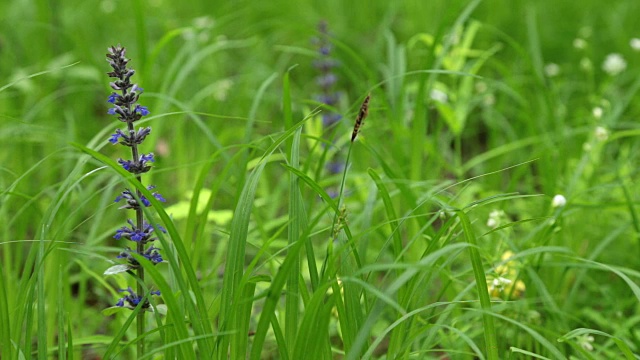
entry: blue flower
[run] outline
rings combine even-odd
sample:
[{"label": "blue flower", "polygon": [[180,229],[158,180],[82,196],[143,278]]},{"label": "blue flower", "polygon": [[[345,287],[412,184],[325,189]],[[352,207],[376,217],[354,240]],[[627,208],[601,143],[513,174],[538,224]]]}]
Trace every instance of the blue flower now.
[{"label": "blue flower", "polygon": [[135,109],[135,112],[141,114],[139,115],[145,116],[149,114],[150,113],[147,108],[146,106],[137,105]]},{"label": "blue flower", "polygon": [[132,173],[137,174],[145,173],[151,169],[151,166],[147,165],[148,162],[155,162],[154,156],[153,152],[148,154],[141,154],[137,161],[118,159],[118,163],[126,170]]},{"label": "blue flower", "polygon": [[[139,207],[138,203],[135,197],[129,189],[125,189],[120,195],[115,198],[114,202],[119,202],[125,199],[127,204],[120,208],[125,209],[138,209]],[[166,200],[161,194],[157,192],[153,192],[152,194],[154,198],[161,202],[166,202]],[[143,205],[148,207],[152,204],[150,202],[145,196],[141,195],[140,199]],[[155,185],[150,185],[146,188],[151,191],[151,190],[155,189]]]},{"label": "blue flower", "polygon": [[111,103],[115,103],[117,98],[118,98],[119,95],[115,92],[112,92],[112,93],[108,98],[107,102]]},{"label": "blue flower", "polygon": [[344,162],[340,161],[331,161],[326,164],[326,168],[330,174],[338,174],[343,172],[345,167],[345,166]]},{"label": "blue flower", "polygon": [[113,144],[117,144],[118,143],[120,138],[124,138],[125,137],[121,130],[119,129],[117,129],[115,133],[111,135],[108,141]]},{"label": "blue flower", "polygon": [[342,119],[342,115],[336,113],[330,112],[323,112],[322,117],[322,121],[324,128],[328,128],[340,121]]},{"label": "blue flower", "polygon": [[[143,297],[135,293],[131,286],[126,289],[120,289],[119,292],[126,292],[130,293],[117,301],[116,306],[120,307],[124,307],[126,302],[129,307],[134,308],[142,301]],[[160,291],[151,291],[150,294],[155,295],[160,295]],[[147,308],[151,305],[147,302],[141,307]]]},{"label": "blue flower", "polygon": [[[156,228],[146,222],[143,223],[142,229],[137,228],[137,227],[131,219],[128,219],[127,222],[130,226],[124,226],[117,230],[113,238],[119,240],[123,238],[131,241],[138,242],[147,243],[155,240],[158,238],[152,237],[152,235]],[[158,225],[157,230],[166,233],[166,229]]]},{"label": "blue flower", "polygon": [[164,260],[163,259],[158,250],[161,250],[150,245],[150,247],[144,252],[143,256],[146,258],[155,265],[156,264],[160,263]]},{"label": "blue flower", "polygon": [[[157,265],[159,263],[163,262],[163,258],[159,252],[160,249],[153,246],[148,247],[141,255],[151,262],[153,265]],[[121,259],[126,259],[131,266],[136,267],[140,265],[138,261],[130,254],[133,252],[137,252],[127,247],[126,249],[119,254],[116,258]]]},{"label": "blue flower", "polygon": [[131,131],[128,135],[120,129],[116,129],[115,133],[110,136],[109,141],[113,144],[117,144],[118,142],[123,145],[131,147],[135,145],[141,144],[151,131],[151,127],[141,128],[137,132]]}]

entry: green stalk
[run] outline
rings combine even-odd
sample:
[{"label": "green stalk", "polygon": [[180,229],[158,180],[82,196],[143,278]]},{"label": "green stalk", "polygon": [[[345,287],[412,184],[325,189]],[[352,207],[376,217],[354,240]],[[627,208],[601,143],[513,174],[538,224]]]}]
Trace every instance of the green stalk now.
[{"label": "green stalk", "polygon": [[[137,358],[144,356],[144,350],[145,344],[143,335],[145,332],[145,311],[142,310],[138,312],[136,325],[137,337],[139,340],[136,345],[137,351]],[[144,282],[144,270],[143,266],[138,266],[137,271],[137,275],[139,279],[137,282],[136,294],[141,297],[145,291],[143,286]],[[139,206],[136,210],[136,225],[138,229],[143,229],[144,225],[144,216],[142,208]],[[137,145],[133,145],[131,148],[132,152],[132,159],[137,160],[139,156]],[[138,254],[144,254],[144,243],[140,241],[136,245],[136,250]],[[142,192],[138,189],[136,189],[137,200],[141,205]],[[134,131],[134,125],[130,122],[128,125],[128,129],[130,133]],[[142,179],[140,174],[136,178],[138,182],[142,184]]]},{"label": "green stalk", "polygon": [[495,327],[491,313],[491,304],[484,270],[478,249],[477,242],[468,217],[462,210],[455,210],[461,220],[461,224],[465,235],[466,241],[470,244],[469,249],[476,285],[481,306],[483,313],[484,334],[486,345],[487,360],[499,360],[498,347]]}]

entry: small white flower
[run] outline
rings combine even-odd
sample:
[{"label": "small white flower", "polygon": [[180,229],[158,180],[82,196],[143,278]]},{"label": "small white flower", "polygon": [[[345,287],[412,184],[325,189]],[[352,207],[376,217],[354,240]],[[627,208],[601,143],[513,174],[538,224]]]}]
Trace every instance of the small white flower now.
[{"label": "small white flower", "polygon": [[504,218],[506,217],[506,213],[502,210],[494,210],[490,212],[489,217],[487,221],[487,227],[491,228],[495,228],[499,226]]},{"label": "small white flower", "polygon": [[573,44],[574,48],[579,49],[584,49],[587,47],[587,43],[584,39],[580,38],[576,38],[575,40],[574,38]]},{"label": "small white flower", "polygon": [[495,103],[495,96],[492,94],[488,94],[483,97],[483,104],[488,107],[490,107],[494,105]]},{"label": "small white flower", "polygon": [[194,19],[192,21],[193,26],[198,29],[207,29],[213,27],[214,23],[214,19],[208,16],[202,16]]},{"label": "small white flower", "polygon": [[103,12],[107,14],[111,14],[112,13],[116,10],[116,6],[113,0],[105,0],[100,3],[100,7]]},{"label": "small white flower", "polygon": [[577,343],[585,350],[588,351],[593,351],[594,348],[592,344],[595,340],[594,337],[588,334],[584,334],[576,338]]},{"label": "small white flower", "polygon": [[588,58],[585,57],[580,60],[580,68],[584,71],[590,71],[594,68],[593,67],[591,60]]},{"label": "small white flower", "polygon": [[556,208],[559,207],[563,207],[565,206],[567,202],[566,198],[562,195],[560,194],[558,194],[554,196],[552,202],[552,207]]},{"label": "small white flower", "polygon": [[544,70],[546,76],[549,77],[554,77],[560,74],[560,67],[558,64],[552,63],[548,63],[550,64],[545,65]]},{"label": "small white flower", "polygon": [[579,30],[579,36],[586,39],[587,38],[591,37],[593,30],[591,27],[587,26],[580,28]]},{"label": "small white flower", "polygon": [[613,53],[608,55],[603,63],[602,68],[606,73],[612,76],[617,75],[625,70],[627,66],[625,59],[619,53]]},{"label": "small white flower", "polygon": [[592,111],[593,116],[597,119],[600,119],[602,117],[603,113],[603,109],[600,107],[594,107]]},{"label": "small white flower", "polygon": [[594,132],[595,137],[597,140],[602,142],[607,140],[609,135],[609,133],[607,129],[601,126],[597,126]]},{"label": "small white flower", "polygon": [[630,47],[635,51],[640,51],[640,38],[632,38],[630,41]]},{"label": "small white flower", "polygon": [[512,280],[502,277],[498,277],[493,280],[493,285],[497,288],[499,288],[512,283]]},{"label": "small white flower", "polygon": [[214,88],[213,89],[213,96],[216,100],[217,101],[221,102],[226,100],[229,92],[233,84],[233,81],[229,79],[221,79],[223,80],[219,80],[213,84]]},{"label": "small white flower", "polygon": [[486,83],[482,81],[480,81],[475,84],[475,88],[478,93],[484,93],[486,90],[487,92],[488,87]]},{"label": "small white flower", "polygon": [[436,89],[432,89],[430,93],[430,95],[431,99],[435,100],[435,101],[443,103],[447,103],[448,101],[448,97],[446,93],[440,90]]}]

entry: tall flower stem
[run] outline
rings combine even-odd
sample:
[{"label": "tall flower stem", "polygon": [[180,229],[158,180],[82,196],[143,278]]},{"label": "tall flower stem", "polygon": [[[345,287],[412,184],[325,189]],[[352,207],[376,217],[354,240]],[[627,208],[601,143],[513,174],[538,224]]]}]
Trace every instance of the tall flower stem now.
[{"label": "tall flower stem", "polygon": [[[107,57],[109,62],[113,69],[108,75],[116,80],[110,84],[114,91],[108,98],[108,102],[114,105],[107,113],[117,116],[119,120],[127,124],[126,130],[117,129],[111,136],[109,140],[112,144],[120,144],[131,148],[132,160],[119,159],[118,163],[126,170],[135,175],[138,182],[142,184],[142,174],[151,169],[150,162],[154,162],[154,153],[144,154],[140,153],[138,147],[152,130],[148,127],[135,130],[134,123],[150,113],[146,107],[137,104],[138,99],[144,90],[129,81],[136,71],[127,67],[129,60],[125,56],[126,51],[122,46],[110,47]],[[145,312],[150,309],[150,304],[145,295],[145,278],[144,267],[135,257],[131,255],[132,251],[141,256],[155,265],[163,261],[158,248],[146,245],[155,240],[152,233],[156,230],[166,232],[161,226],[153,226],[144,220],[143,208],[150,206],[149,200],[144,197],[140,190],[136,189],[135,194],[126,188],[114,201],[119,202],[124,199],[125,205],[120,209],[131,209],[135,211],[136,217],[135,221],[128,220],[129,225],[119,229],[113,238],[130,240],[136,243],[135,251],[127,247],[117,258],[128,260],[125,268],[128,273],[134,269],[138,277],[136,291],[130,288],[120,291],[130,293],[118,301],[117,306],[132,308],[140,305],[141,309],[137,315],[137,358],[143,357],[145,352]],[[160,194],[154,191],[153,196],[160,201],[166,201]],[[160,295],[159,291],[152,291],[148,294]],[[152,190],[153,185],[146,188]]]},{"label": "tall flower stem", "polygon": [[[136,326],[138,340],[137,345],[137,358],[144,356],[145,341],[143,335],[145,332],[145,311],[139,311],[137,315],[137,328]],[[137,283],[137,294],[143,294],[144,292],[143,284],[145,280],[144,267],[139,265],[137,268],[137,275],[139,279]],[[144,229],[144,216],[142,208],[139,207],[135,210],[136,214],[136,224],[138,229]],[[136,245],[136,252],[142,255],[145,251],[145,244],[140,240]],[[137,144],[133,144],[131,147],[132,155],[132,159],[139,159]],[[129,133],[135,133],[133,122],[128,122],[127,126]],[[139,189],[136,189],[136,194],[138,199],[142,199],[142,194]],[[142,178],[139,174],[136,178],[138,182],[142,184]]]}]

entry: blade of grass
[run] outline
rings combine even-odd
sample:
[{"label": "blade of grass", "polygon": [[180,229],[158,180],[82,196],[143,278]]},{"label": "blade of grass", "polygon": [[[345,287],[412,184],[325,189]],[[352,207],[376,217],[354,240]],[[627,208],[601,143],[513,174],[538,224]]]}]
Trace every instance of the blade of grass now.
[{"label": "blade of grass", "polygon": [[[287,281],[285,300],[285,337],[288,349],[293,349],[298,329],[298,317],[300,302],[299,288],[300,266],[299,258],[293,265]],[[290,246],[299,241],[300,232],[302,228],[303,207],[299,184],[299,179],[294,173],[290,173],[289,196],[290,196],[289,205],[288,245]],[[299,154],[301,127],[294,133],[291,145],[290,156],[290,166],[294,168],[299,168]],[[294,360],[297,357],[293,356]]]},{"label": "blade of grass", "polygon": [[466,241],[470,244],[469,251],[471,260],[479,298],[482,309],[484,310],[483,315],[484,331],[487,359],[492,360],[499,360],[498,346],[495,327],[493,319],[489,313],[491,313],[491,303],[484,270],[478,249],[476,239],[468,217],[462,210],[455,211],[460,218]]},{"label": "blade of grass", "polygon": [[[235,304],[233,304],[243,272],[245,250],[248,233],[249,221],[257,187],[260,176],[266,164],[265,160],[300,127],[306,122],[303,120],[280,136],[265,152],[258,164],[250,174],[242,191],[236,207],[231,225],[231,232],[227,254],[227,262],[224,274],[219,323],[220,332],[226,331],[235,317]],[[218,338],[218,358],[226,360],[229,338],[223,335]],[[256,342],[261,335],[256,333],[251,357],[256,346]]]},{"label": "blade of grass", "polygon": [[5,275],[3,267],[0,265],[0,354],[2,358],[13,359],[12,355],[13,345],[11,342],[11,321],[9,316],[8,301],[5,284],[5,279],[9,279]]},{"label": "blade of grass", "polygon": [[625,356],[627,360],[633,360],[638,359],[634,355],[632,351],[629,347],[624,341],[617,337],[609,334],[605,332],[597,330],[584,328],[579,328],[573,330],[559,338],[558,338],[557,342],[564,342],[571,339],[584,335],[588,335],[593,334],[603,336],[612,339],[616,344],[621,351]]}]

